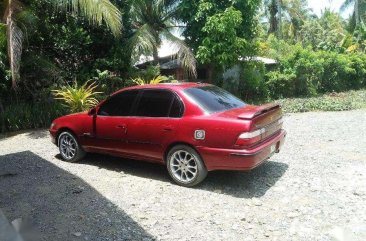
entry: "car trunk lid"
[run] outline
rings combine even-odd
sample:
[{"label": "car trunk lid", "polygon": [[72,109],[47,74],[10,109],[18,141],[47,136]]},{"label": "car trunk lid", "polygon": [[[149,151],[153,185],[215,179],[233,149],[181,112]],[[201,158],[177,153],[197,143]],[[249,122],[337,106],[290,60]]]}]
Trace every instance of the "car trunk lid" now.
[{"label": "car trunk lid", "polygon": [[221,117],[234,118],[247,121],[250,121],[250,125],[247,131],[250,132],[254,132],[258,130],[262,130],[261,131],[260,137],[255,138],[255,140],[249,141],[249,139],[247,143],[257,143],[263,141],[277,132],[281,130],[282,126],[282,111],[280,105],[274,103],[271,103],[259,106],[248,105],[242,108],[233,109],[220,114]]}]

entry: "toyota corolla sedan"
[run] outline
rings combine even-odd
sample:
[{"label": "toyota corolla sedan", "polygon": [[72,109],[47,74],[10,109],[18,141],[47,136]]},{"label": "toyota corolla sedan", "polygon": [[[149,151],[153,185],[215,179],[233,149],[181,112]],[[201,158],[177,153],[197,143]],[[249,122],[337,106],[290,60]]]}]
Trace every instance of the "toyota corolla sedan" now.
[{"label": "toyota corolla sedan", "polygon": [[282,128],[283,121],[281,107],[276,104],[268,104],[260,106],[249,105],[222,89],[213,85],[197,83],[182,83],[180,84],[166,84],[135,86],[123,89],[115,93],[88,112],[73,114],[61,117],[53,121],[50,130],[53,143],[57,145],[63,159],[70,162],[76,162],[82,159],[87,152],[99,153],[158,163],[165,165],[172,179],[181,186],[193,186],[204,180],[210,170],[235,170],[246,171],[255,168],[271,157],[274,153],[279,152],[284,142],[286,132]]}]

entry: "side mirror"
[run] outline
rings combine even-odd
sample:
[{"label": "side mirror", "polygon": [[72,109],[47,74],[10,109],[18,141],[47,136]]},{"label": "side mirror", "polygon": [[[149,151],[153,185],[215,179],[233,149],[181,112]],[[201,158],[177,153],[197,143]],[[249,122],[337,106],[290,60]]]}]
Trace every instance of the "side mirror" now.
[{"label": "side mirror", "polygon": [[96,114],[96,108],[95,107],[91,109],[90,109],[88,113],[88,115],[90,115],[95,116]]}]

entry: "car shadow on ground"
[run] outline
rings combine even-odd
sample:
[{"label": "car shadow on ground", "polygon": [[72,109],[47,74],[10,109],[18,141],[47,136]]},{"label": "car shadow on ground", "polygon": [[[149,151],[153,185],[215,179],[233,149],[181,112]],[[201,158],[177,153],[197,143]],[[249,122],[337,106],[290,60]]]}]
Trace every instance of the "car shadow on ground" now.
[{"label": "car shadow on ground", "polygon": [[23,235],[26,240],[102,240],[153,240],[154,238],[129,216],[88,184],[78,177],[60,168],[29,151],[0,156],[0,208],[10,221],[20,218],[23,220]]},{"label": "car shadow on ground", "polygon": [[[246,198],[261,197],[282,177],[288,168],[288,165],[284,163],[273,161],[267,161],[264,164],[249,172],[218,171],[210,172],[205,180],[195,188],[201,189],[214,192],[218,192],[240,198]],[[127,174],[172,183],[165,166],[157,164],[121,158],[98,154],[88,154],[84,160],[78,164],[83,165],[93,165],[103,169],[119,172],[123,172]],[[55,156],[59,159],[61,159],[60,155]]]}]

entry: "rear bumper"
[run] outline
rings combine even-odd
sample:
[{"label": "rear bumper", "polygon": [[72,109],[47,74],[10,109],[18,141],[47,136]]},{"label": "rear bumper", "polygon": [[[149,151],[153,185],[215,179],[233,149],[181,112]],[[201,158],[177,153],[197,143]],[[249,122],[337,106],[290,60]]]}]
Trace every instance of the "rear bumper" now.
[{"label": "rear bumper", "polygon": [[216,170],[249,170],[253,169],[261,164],[273,155],[273,151],[278,153],[283,145],[286,135],[286,130],[281,130],[278,134],[257,146],[251,149],[224,149],[205,147],[197,147],[198,150],[205,162],[206,166],[209,171]]}]

